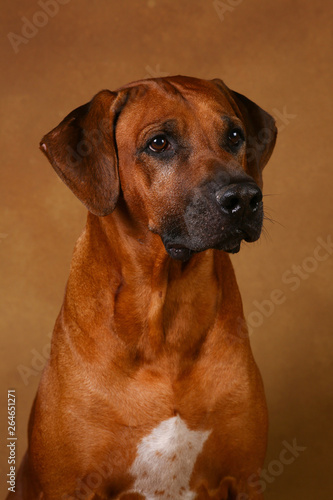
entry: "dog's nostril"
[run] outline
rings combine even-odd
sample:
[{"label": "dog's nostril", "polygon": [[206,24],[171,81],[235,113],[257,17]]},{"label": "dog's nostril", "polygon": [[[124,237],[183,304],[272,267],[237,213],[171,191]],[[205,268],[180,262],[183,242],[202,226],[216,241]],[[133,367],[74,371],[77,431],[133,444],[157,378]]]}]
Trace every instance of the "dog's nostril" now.
[{"label": "dog's nostril", "polygon": [[250,201],[249,205],[251,210],[254,211],[256,211],[258,208],[262,200],[262,195],[261,190],[254,195]]},{"label": "dog's nostril", "polygon": [[221,206],[227,211],[231,213],[235,212],[241,208],[241,204],[240,200],[237,195],[231,194],[226,194],[224,197],[223,202]]},{"label": "dog's nostril", "polygon": [[229,215],[244,214],[248,214],[256,212],[259,208],[262,198],[262,194],[260,189],[252,183],[240,183],[231,185],[227,187],[223,188],[216,193],[216,198],[222,211]]}]

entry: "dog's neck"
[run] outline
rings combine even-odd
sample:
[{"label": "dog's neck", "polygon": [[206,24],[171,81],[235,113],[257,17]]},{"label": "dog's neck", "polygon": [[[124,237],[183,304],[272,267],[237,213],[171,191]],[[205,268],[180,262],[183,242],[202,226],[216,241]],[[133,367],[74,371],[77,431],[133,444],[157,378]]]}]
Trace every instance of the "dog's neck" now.
[{"label": "dog's neck", "polygon": [[[186,263],[173,260],[166,252],[160,237],[124,220],[124,213],[114,213],[101,219],[89,213],[85,231],[78,241],[73,258],[63,311],[71,322],[74,317],[80,330],[84,324],[84,331],[96,341],[110,339],[135,357],[142,357],[146,360],[153,359],[165,349],[176,351],[184,358],[192,358],[198,351],[213,327],[222,305],[234,316],[242,315],[241,300],[235,300],[239,295],[231,264],[227,254],[223,254],[223,275],[221,259],[216,259],[216,251],[208,250],[195,255]],[[229,297],[233,297],[233,302],[229,304]],[[228,284],[228,291],[224,283]]]}]

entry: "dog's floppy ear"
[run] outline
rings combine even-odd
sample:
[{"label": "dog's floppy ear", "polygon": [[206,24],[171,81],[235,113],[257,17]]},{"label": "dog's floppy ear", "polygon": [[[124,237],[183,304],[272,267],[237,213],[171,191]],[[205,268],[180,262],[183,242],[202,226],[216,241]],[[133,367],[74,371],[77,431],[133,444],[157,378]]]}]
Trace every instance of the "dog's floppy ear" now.
[{"label": "dog's floppy ear", "polygon": [[219,79],[215,79],[214,82],[221,90],[228,93],[236,107],[235,111],[244,124],[246,129],[247,153],[247,163],[249,171],[260,176],[262,170],[267,163],[273,151],[275,145],[277,134],[277,130],[274,118],[256,104],[243,95],[231,90]]},{"label": "dog's floppy ear", "polygon": [[126,96],[106,90],[102,90],[90,102],[75,109],[55,128],[43,137],[40,147],[59,176],[88,209],[92,213],[98,216],[104,216],[110,214],[116,205],[120,191],[114,128],[117,117],[124,103]]},{"label": "dog's floppy ear", "polygon": [[248,146],[248,162],[256,162],[261,171],[267,163],[273,151],[275,145],[277,134],[277,130],[274,118],[256,104],[241,94],[231,91],[233,97],[241,113],[246,127]]}]

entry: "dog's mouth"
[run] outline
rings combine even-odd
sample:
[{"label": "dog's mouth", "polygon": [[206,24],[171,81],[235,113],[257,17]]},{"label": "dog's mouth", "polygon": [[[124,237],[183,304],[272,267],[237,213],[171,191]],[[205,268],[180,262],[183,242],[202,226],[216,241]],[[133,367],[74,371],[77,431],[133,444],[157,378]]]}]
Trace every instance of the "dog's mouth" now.
[{"label": "dog's mouth", "polygon": [[240,250],[241,244],[241,240],[237,242],[234,242],[236,241],[226,243],[226,244],[219,245],[217,248],[219,250],[225,251],[225,252],[234,254],[239,252]]},{"label": "dog's mouth", "polygon": [[182,245],[176,244],[171,244],[173,243],[165,245],[166,250],[168,253],[173,259],[185,262],[189,260],[192,256],[196,252]]},{"label": "dog's mouth", "polygon": [[234,255],[240,251],[242,241],[253,242],[259,238],[260,232],[257,234],[252,234],[236,229],[236,231],[221,241],[221,240],[214,243],[212,242],[206,246],[200,247],[194,246],[191,248],[183,244],[179,244],[171,241],[164,243],[167,252],[173,259],[185,262],[189,260],[193,255],[211,248],[226,252]]},{"label": "dog's mouth", "polygon": [[257,240],[260,236],[260,232],[257,234],[250,234],[236,228],[236,233],[215,247],[216,249],[225,251],[225,252],[234,254],[240,252],[241,243],[243,240],[247,242],[253,242]]},{"label": "dog's mouth", "polygon": [[[175,244],[170,243],[165,246],[167,252],[173,259],[185,262],[189,260],[194,254],[209,249],[207,248],[197,250],[193,250],[183,245]],[[224,251],[228,253],[234,254],[240,252],[241,243],[242,239],[237,241],[235,240],[231,241],[220,244],[214,247],[215,249]]]}]

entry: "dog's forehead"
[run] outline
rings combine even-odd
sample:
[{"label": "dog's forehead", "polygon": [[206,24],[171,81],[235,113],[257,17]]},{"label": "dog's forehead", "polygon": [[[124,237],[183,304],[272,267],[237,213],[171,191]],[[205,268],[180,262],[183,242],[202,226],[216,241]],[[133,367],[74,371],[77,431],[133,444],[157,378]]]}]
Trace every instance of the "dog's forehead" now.
[{"label": "dog's forehead", "polygon": [[227,90],[217,86],[213,81],[203,80],[189,77],[178,76],[174,77],[156,78],[143,80],[126,85],[123,89],[130,89],[130,101],[146,101],[151,102],[151,107],[157,101],[169,104],[173,102],[178,105],[182,103],[197,104],[205,104],[214,107],[220,107],[225,108],[230,111],[233,109],[230,97],[230,94]]},{"label": "dog's forehead", "polygon": [[143,80],[129,84],[118,90],[124,90],[128,92],[127,102],[122,112],[122,121],[126,121],[126,126],[130,128],[141,129],[148,123],[163,121],[168,119],[181,120],[189,116],[196,117],[196,121],[209,123],[214,120],[219,120],[224,116],[236,117],[238,113],[229,92],[219,87],[211,81],[179,76],[175,77],[160,78]]}]

